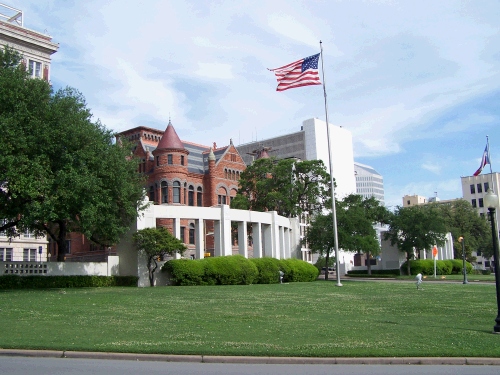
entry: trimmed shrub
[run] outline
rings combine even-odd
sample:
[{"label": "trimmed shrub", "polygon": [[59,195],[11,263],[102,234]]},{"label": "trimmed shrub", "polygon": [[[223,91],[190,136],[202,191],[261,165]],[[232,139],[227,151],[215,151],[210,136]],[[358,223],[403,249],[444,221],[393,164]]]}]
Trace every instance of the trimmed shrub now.
[{"label": "trimmed shrub", "polygon": [[199,260],[187,260],[183,259],[175,260],[171,260],[165,263],[161,270],[170,273],[170,278],[174,285],[248,285],[253,283],[258,275],[258,271],[255,265],[241,255],[229,256],[211,258],[207,258]]},{"label": "trimmed shrub", "polygon": [[[436,274],[441,275],[462,274],[463,261],[456,259],[451,260],[440,260],[436,261]],[[434,260],[428,259],[424,260],[414,260],[410,261],[411,273],[413,275],[420,273],[424,275],[434,275]],[[472,270],[472,265],[466,261],[466,268],[469,274]],[[402,266],[402,271],[406,273],[407,265],[406,261]]]},{"label": "trimmed shrub", "polygon": [[205,273],[205,269],[204,264],[200,261],[196,261],[185,259],[179,259],[177,260],[171,260],[165,263],[162,268],[162,271],[168,272],[171,282],[175,285],[181,285],[185,286],[192,285],[206,285],[204,278]]},{"label": "trimmed shrub", "polygon": [[297,259],[292,258],[290,259],[286,259],[280,260],[280,266],[284,274],[284,281],[291,282],[308,282],[316,280],[320,272],[317,267],[307,262]]},{"label": "trimmed shrub", "polygon": [[93,287],[131,286],[137,287],[138,277],[134,276],[35,276],[3,275],[5,276],[0,276],[0,289],[26,289],[49,288],[70,288]]},{"label": "trimmed shrub", "polygon": [[262,258],[251,258],[250,261],[257,267],[258,271],[258,275],[257,279],[254,283],[261,284],[270,284],[279,283],[280,260],[268,257]]}]

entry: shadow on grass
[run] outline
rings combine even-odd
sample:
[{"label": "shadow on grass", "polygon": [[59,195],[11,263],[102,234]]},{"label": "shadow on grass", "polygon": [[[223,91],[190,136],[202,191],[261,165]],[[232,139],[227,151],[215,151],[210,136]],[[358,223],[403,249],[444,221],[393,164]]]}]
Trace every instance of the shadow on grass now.
[{"label": "shadow on grass", "polygon": [[[410,323],[398,322],[390,321],[384,320],[386,321],[373,321],[376,323],[392,325],[396,325],[413,326],[415,325]],[[479,330],[475,329],[461,328],[453,327],[453,329],[472,332],[483,333],[491,334],[492,331],[488,330]],[[427,325],[426,328],[431,328],[440,329],[444,328],[442,326],[434,325]]]}]

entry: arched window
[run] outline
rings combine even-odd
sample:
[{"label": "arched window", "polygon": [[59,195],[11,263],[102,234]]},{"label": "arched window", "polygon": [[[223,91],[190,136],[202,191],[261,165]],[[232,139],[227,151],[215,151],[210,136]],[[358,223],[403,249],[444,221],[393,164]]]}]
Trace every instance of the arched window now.
[{"label": "arched window", "polygon": [[202,189],[203,188],[199,187],[197,189],[197,206],[201,207],[202,205],[203,207],[203,200]]},{"label": "arched window", "polygon": [[189,187],[188,198],[188,205],[190,206],[194,206],[194,188],[191,184]]},{"label": "arched window", "polygon": [[161,189],[162,203],[168,203],[168,185],[166,181],[162,181],[161,184]]},{"label": "arched window", "polygon": [[174,183],[173,181],[173,203],[180,203],[180,189],[181,189],[180,185],[181,185],[179,181],[175,181]]},{"label": "arched window", "polygon": [[227,204],[227,191],[224,187],[220,187],[218,190],[218,204]]},{"label": "arched window", "polygon": [[191,223],[190,225],[189,223],[189,244],[195,244],[195,225]]},{"label": "arched window", "polygon": [[228,175],[227,169],[224,169],[224,178],[227,179],[228,178],[227,174]]},{"label": "arched window", "polygon": [[184,205],[188,204],[187,203],[187,183],[184,183],[184,189],[183,193],[184,199]]},{"label": "arched window", "polygon": [[235,180],[236,178],[236,176],[235,171],[232,171],[232,178],[230,179]]}]

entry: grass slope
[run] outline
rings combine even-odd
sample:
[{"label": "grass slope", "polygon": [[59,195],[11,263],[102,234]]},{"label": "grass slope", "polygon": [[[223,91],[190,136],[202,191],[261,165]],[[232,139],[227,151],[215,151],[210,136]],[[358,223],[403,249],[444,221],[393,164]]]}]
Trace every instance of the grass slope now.
[{"label": "grass slope", "polygon": [[180,354],[270,356],[322,356],[326,357],[357,356],[471,356],[500,357],[500,335],[491,334],[496,314],[495,285],[477,284],[424,283],[424,290],[418,292],[412,282],[366,282],[346,281],[343,287],[336,287],[333,282],[319,282],[265,285],[201,287],[112,288],[0,291],[0,348],[14,348]]}]

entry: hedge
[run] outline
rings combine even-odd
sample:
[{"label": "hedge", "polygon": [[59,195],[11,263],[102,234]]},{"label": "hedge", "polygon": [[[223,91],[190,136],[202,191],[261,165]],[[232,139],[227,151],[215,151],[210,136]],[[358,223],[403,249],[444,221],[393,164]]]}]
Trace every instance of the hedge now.
[{"label": "hedge", "polygon": [[[463,260],[454,259],[452,260],[436,260],[436,274],[441,275],[462,274],[463,264]],[[420,273],[424,275],[434,275],[434,260],[427,259],[425,260],[411,260],[410,263],[411,274],[414,275]],[[473,266],[468,262],[466,262],[466,267],[467,273],[471,273]],[[401,267],[406,274],[407,266],[407,261]]]},{"label": "hedge", "polygon": [[[385,276],[399,276],[400,274],[400,270],[398,269],[390,269],[376,270],[372,269],[371,271],[372,275]],[[349,276],[364,275],[368,275],[368,271],[366,270],[351,270],[347,272],[348,277]]]},{"label": "hedge", "polygon": [[206,258],[198,260],[188,260],[184,259],[174,260],[170,260],[163,265],[162,270],[169,273],[170,279],[173,285],[185,286],[188,285],[248,285],[253,283],[257,277],[258,271],[254,264],[244,257],[239,254],[234,256],[226,256],[222,257]]},{"label": "hedge", "polygon": [[283,281],[288,282],[303,282],[316,280],[319,273],[316,267],[306,262],[296,259],[290,259],[280,260],[273,258],[254,258],[248,259],[240,255],[209,258],[197,260],[178,259],[180,260],[170,260],[163,265],[162,271],[167,272],[173,285],[183,286],[190,285],[235,285],[266,284],[279,283],[279,273],[280,269],[284,273]]},{"label": "hedge", "polygon": [[8,275],[0,276],[0,289],[25,289],[48,288],[69,288],[92,287],[130,286],[137,286],[138,277],[134,276],[48,276],[34,275],[30,276]]}]

